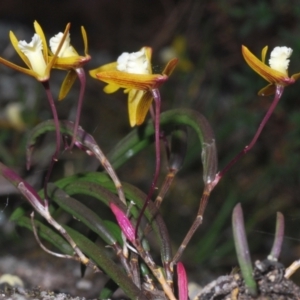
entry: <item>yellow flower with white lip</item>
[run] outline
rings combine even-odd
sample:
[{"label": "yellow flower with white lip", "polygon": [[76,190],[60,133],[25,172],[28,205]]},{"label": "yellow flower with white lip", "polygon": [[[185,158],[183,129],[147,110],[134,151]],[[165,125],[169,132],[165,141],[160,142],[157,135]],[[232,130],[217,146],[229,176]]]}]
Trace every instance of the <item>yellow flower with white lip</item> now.
[{"label": "yellow flower with white lip", "polygon": [[34,71],[40,76],[44,76],[46,69],[46,63],[43,56],[43,51],[42,53],[43,48],[42,41],[39,35],[35,33],[30,44],[25,41],[19,41],[18,46],[21,51],[25,54],[29,61],[32,69]]},{"label": "yellow flower with white lip", "polygon": [[63,42],[60,50],[58,54],[58,57],[55,62],[54,67],[60,69],[69,70],[75,68],[79,68],[88,62],[91,58],[88,54],[88,48],[87,35],[85,30],[82,25],[81,29],[84,45],[84,56],[80,56],[74,48],[70,43],[70,36],[69,31],[66,37],[61,32],[51,38],[49,42],[51,51],[50,56],[52,57],[57,50],[61,42]]},{"label": "yellow flower with white lip", "polygon": [[287,47],[275,47],[271,53],[269,61],[270,66],[265,64],[265,59],[268,48],[269,47],[265,46],[262,51],[262,60],[260,60],[250,52],[248,48],[242,45],[242,53],[246,61],[251,68],[266,80],[271,83],[265,87],[258,92],[259,95],[266,96],[274,94],[277,86],[287,86],[294,83],[300,76],[300,73],[295,74],[290,77],[288,75],[289,58],[292,53],[292,49]]},{"label": "yellow flower with white lip", "polygon": [[[38,22],[34,22],[35,33],[30,44],[25,41],[18,41],[16,37],[11,30],[9,35],[11,42],[14,48],[24,62],[28,68],[23,68],[0,57],[0,62],[9,67],[26,74],[35,77],[39,81],[43,82],[49,80],[51,70],[57,58],[57,54],[55,54],[51,57],[48,56],[48,49],[44,33]],[[65,39],[71,25],[68,24],[63,35],[62,41],[57,50],[59,50]]]},{"label": "yellow flower with white lip", "polygon": [[140,125],[143,123],[153,101],[152,90],[157,88],[169,78],[177,63],[178,59],[171,59],[161,74],[152,74],[151,60],[152,50],[150,47],[144,47],[137,52],[131,53],[124,52],[117,60],[117,62],[110,63],[90,71],[90,75],[95,78],[105,82],[109,85],[106,85],[103,92],[110,93],[116,92],[119,88],[124,88],[126,93],[128,93],[128,102],[129,120],[131,126]]},{"label": "yellow flower with white lip", "polygon": [[269,64],[272,69],[276,70],[285,74],[288,76],[287,72],[290,60],[289,59],[293,51],[291,48],[285,47],[275,47],[271,53],[270,55]]},{"label": "yellow flower with white lip", "polygon": [[140,51],[132,53],[128,53],[126,52],[122,54],[121,55],[117,60],[117,70],[124,72],[130,73],[135,74],[133,73],[140,74],[150,74],[151,70],[149,69],[150,65],[145,52],[145,48],[142,48]]},{"label": "yellow flower with white lip", "polygon": [[[74,48],[70,45],[70,34],[69,31],[64,41],[58,54],[56,55],[59,57],[69,57],[76,56],[78,55]],[[56,52],[61,41],[63,37],[63,33],[61,32],[58,33],[58,34],[53,37],[49,40],[50,50],[51,48],[52,53],[54,53]]]},{"label": "yellow flower with white lip", "polygon": [[64,40],[64,34],[60,32],[49,40],[50,50],[51,48],[52,54],[56,52],[62,40],[63,40],[63,43],[59,52],[56,59],[53,67],[55,68],[69,71],[66,77],[63,82],[60,92],[59,96],[59,100],[63,100],[66,96],[74,83],[78,75],[76,69],[82,68],[91,58],[88,52],[87,35],[84,27],[81,27],[84,45],[84,56],[80,56],[74,48],[70,43],[71,41],[69,32]]}]

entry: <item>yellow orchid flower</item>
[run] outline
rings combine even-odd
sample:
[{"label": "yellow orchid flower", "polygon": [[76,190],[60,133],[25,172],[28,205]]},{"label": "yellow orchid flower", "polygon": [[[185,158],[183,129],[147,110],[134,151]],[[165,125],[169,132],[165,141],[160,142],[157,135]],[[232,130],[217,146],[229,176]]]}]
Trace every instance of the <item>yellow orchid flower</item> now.
[{"label": "yellow orchid flower", "polygon": [[[59,97],[59,101],[65,98],[76,79],[78,75],[76,69],[82,68],[89,60],[90,62],[91,57],[88,53],[88,48],[87,35],[85,30],[82,25],[81,29],[84,45],[84,56],[80,56],[70,43],[70,36],[69,32],[64,40],[60,50],[57,55],[58,56],[55,62],[53,67],[55,68],[69,71],[66,77],[63,82],[60,92]],[[56,52],[61,42],[64,37],[64,33],[60,32],[49,40],[50,49],[53,52],[49,54],[51,58]]]},{"label": "yellow orchid flower", "polygon": [[45,36],[42,29],[36,20],[34,23],[35,33],[30,44],[25,41],[18,41],[16,37],[11,30],[9,35],[11,42],[14,48],[24,62],[28,68],[23,68],[0,57],[0,62],[9,67],[26,74],[32,76],[42,83],[49,80],[51,70],[57,58],[57,53],[59,52],[62,45],[66,37],[70,27],[69,23],[66,28],[60,43],[55,54],[51,57],[48,56],[48,48],[46,42]]},{"label": "yellow orchid flower", "polygon": [[152,74],[151,60],[152,50],[150,47],[143,47],[140,51],[133,53],[123,53],[117,60],[117,62],[110,63],[90,71],[91,76],[107,83],[108,85],[104,87],[104,92],[109,93],[117,92],[116,91],[121,88],[125,88],[125,93],[128,93],[128,102],[129,120],[131,126],[140,125],[143,123],[153,101],[152,90],[157,88],[169,78],[177,63],[178,59],[174,59],[169,62],[162,73],[163,74]]},{"label": "yellow orchid flower", "polygon": [[287,71],[290,60],[288,59],[291,55],[293,50],[287,47],[275,47],[271,53],[269,61],[269,66],[265,64],[265,59],[268,48],[268,46],[265,46],[262,51],[262,60],[260,60],[250,52],[248,48],[242,45],[242,53],[246,61],[250,67],[267,81],[271,83],[265,87],[258,92],[259,95],[266,96],[271,95],[275,93],[276,86],[282,86],[284,87],[294,83],[300,76],[300,72],[289,77]]}]

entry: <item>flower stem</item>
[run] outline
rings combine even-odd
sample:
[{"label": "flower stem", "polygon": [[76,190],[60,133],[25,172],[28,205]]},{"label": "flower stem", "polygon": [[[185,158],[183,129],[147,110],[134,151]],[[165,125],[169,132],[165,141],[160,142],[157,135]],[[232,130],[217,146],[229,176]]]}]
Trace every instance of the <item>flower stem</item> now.
[{"label": "flower stem", "polygon": [[138,228],[146,208],[154,192],[155,187],[156,185],[160,170],[160,119],[161,97],[158,89],[154,89],[153,88],[152,93],[154,99],[155,105],[154,128],[155,126],[155,146],[156,158],[155,171],[149,192],[148,192],[146,200],[140,212],[139,216],[137,220],[135,232],[135,238],[137,239],[138,232]]},{"label": "flower stem", "polygon": [[276,88],[275,95],[272,103],[263,119],[258,128],[254,136],[249,145],[245,146],[243,150],[236,155],[225,167],[223,170],[218,173],[215,182],[215,186],[219,181],[230,168],[242,157],[249,151],[250,151],[257,141],[257,140],[266,124],[278,103],[282,95],[284,90],[283,86],[278,85]]},{"label": "flower stem", "polygon": [[80,90],[77,109],[73,135],[71,143],[68,147],[68,148],[70,151],[73,147],[76,139],[77,131],[79,126],[80,118],[82,107],[84,94],[85,90],[86,82],[86,78],[85,73],[83,68],[76,68],[75,70],[77,74],[80,81]]},{"label": "flower stem", "polygon": [[47,187],[55,162],[57,162],[60,149],[61,139],[60,132],[60,128],[58,116],[53,97],[50,88],[49,81],[42,82],[42,83],[45,89],[49,103],[52,113],[55,125],[56,142],[56,146],[54,154],[52,156],[51,161],[46,174],[44,184],[44,192],[45,200],[48,200]]}]

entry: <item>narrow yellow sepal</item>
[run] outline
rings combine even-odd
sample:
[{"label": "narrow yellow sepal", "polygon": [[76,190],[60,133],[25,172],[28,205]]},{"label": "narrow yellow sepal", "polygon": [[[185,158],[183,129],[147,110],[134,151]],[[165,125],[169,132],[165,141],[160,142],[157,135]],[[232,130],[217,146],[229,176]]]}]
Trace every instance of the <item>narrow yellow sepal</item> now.
[{"label": "narrow yellow sepal", "polygon": [[259,96],[269,96],[274,94],[276,89],[276,85],[272,84],[270,84],[260,90],[258,93]]},{"label": "narrow yellow sepal", "polygon": [[113,84],[109,84],[105,86],[103,90],[105,93],[110,94],[115,92],[120,89],[120,86]]},{"label": "narrow yellow sepal", "polygon": [[19,48],[18,46],[18,42],[19,42],[16,37],[12,31],[10,31],[9,34],[10,40],[15,50],[27,66],[29,68],[31,68],[31,64],[30,64],[29,60]]},{"label": "narrow yellow sepal", "polygon": [[44,59],[47,65],[48,61],[48,49],[46,39],[43,31],[41,27],[37,21],[34,21],[34,25],[35,31],[39,36],[41,38],[43,46],[43,53]]},{"label": "narrow yellow sepal", "polygon": [[242,46],[242,53],[244,57],[244,58],[250,67],[257,73],[267,81],[270,83],[277,84],[282,84],[286,82],[289,78],[285,74],[275,70],[266,65],[250,52],[248,48],[244,46]]},{"label": "narrow yellow sepal", "polygon": [[153,99],[152,95],[150,91],[146,91],[131,89],[129,92],[128,99],[128,103],[129,119],[131,127],[133,127],[137,125],[141,125],[144,121],[152,103]]},{"label": "narrow yellow sepal", "polygon": [[88,41],[86,32],[84,27],[82,26],[81,25],[81,29],[84,45],[84,53],[87,57],[88,53]]},{"label": "narrow yellow sepal", "polygon": [[136,115],[136,125],[140,125],[145,122],[144,121],[152,103],[153,99],[152,93],[150,91],[146,91],[143,96],[141,100],[138,105]]},{"label": "narrow yellow sepal", "polygon": [[170,60],[165,67],[162,73],[163,74],[168,76],[169,77],[173,72],[178,63],[178,58],[174,58]]},{"label": "narrow yellow sepal", "polygon": [[8,67],[9,67],[16,70],[17,71],[21,72],[34,77],[37,78],[37,74],[33,70],[24,68],[17,65],[6,60],[1,57],[0,58],[0,63],[2,63]]},{"label": "narrow yellow sepal", "polygon": [[167,80],[168,76],[164,75],[156,74],[134,74],[117,71],[105,71],[96,74],[96,78],[109,84],[117,85],[121,88],[135,89],[140,90],[146,90],[153,89],[158,87]]},{"label": "narrow yellow sepal", "polygon": [[62,84],[58,98],[59,101],[63,100],[69,92],[75,81],[77,77],[77,74],[75,70],[73,69],[71,69],[67,74]]},{"label": "narrow yellow sepal", "polygon": [[55,68],[64,70],[68,70],[72,68],[80,68],[89,61],[90,61],[91,57],[89,55],[87,56],[81,56],[63,57],[64,58],[57,57],[54,66]]},{"label": "narrow yellow sepal", "polygon": [[297,80],[300,78],[300,73],[295,73],[297,74],[294,74],[290,77],[296,81]]},{"label": "narrow yellow sepal", "polygon": [[[144,48],[146,57],[148,62],[152,62],[151,61],[152,55],[152,48],[150,47],[143,47],[140,51]],[[151,74],[152,74],[152,72],[151,63],[149,63],[147,69],[148,69],[148,73]]]},{"label": "narrow yellow sepal", "polygon": [[117,71],[117,62],[113,62],[113,63],[106,64],[102,66],[95,69],[89,71],[90,76],[96,79],[98,79],[97,74],[101,72],[108,71]]},{"label": "narrow yellow sepal", "polygon": [[265,65],[265,61],[267,50],[268,50],[268,46],[265,46],[262,50],[262,61]]},{"label": "narrow yellow sepal", "polygon": [[137,109],[138,105],[142,98],[145,92],[144,90],[131,89],[128,94],[128,109],[130,126],[133,127],[136,125],[137,125],[136,118],[137,120]]}]

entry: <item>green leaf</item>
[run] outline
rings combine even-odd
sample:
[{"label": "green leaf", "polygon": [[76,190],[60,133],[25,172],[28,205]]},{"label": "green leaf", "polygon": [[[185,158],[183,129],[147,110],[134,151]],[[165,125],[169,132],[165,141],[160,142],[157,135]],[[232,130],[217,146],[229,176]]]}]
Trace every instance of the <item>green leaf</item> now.
[{"label": "green leaf", "polygon": [[238,260],[241,271],[246,285],[249,291],[252,296],[257,296],[257,286],[253,276],[253,272],[250,254],[244,224],[243,211],[239,202],[235,207],[232,214],[232,224],[234,241]]},{"label": "green leaf", "polygon": [[274,240],[272,248],[270,253],[268,256],[268,258],[269,260],[278,261],[278,259],[280,255],[281,250],[284,236],[284,217],[282,213],[281,212],[277,212],[276,223],[276,228]]},{"label": "green leaf", "polygon": [[117,242],[121,245],[123,245],[123,242],[121,234],[121,230],[119,226],[115,223],[111,221],[107,220],[103,220],[103,221],[105,225],[107,229],[108,227],[109,233],[110,231],[115,238],[116,238]]},{"label": "green leaf", "polygon": [[[204,116],[196,111],[188,109],[175,109],[162,113],[160,116],[160,124],[161,130],[166,135],[170,135],[173,130],[175,130],[178,125],[183,125],[192,128],[196,133],[199,139],[202,148],[202,152],[201,154],[204,172],[203,173],[204,182],[213,180],[217,172],[217,152],[213,130]],[[116,170],[117,169],[140,151],[150,144],[154,142],[154,130],[152,120],[150,120],[143,126],[137,127],[116,145],[112,151],[107,155],[108,159]]]},{"label": "green leaf", "polygon": [[112,234],[106,227],[105,224],[99,216],[85,205],[75,199],[71,197],[52,183],[48,183],[47,187],[49,195],[58,205],[70,214],[82,222],[93,231],[99,235],[108,245],[114,245],[116,242],[116,238]]},{"label": "green leaf", "polygon": [[13,213],[11,214],[10,219],[11,221],[16,222],[23,216],[25,215],[25,211],[23,207],[17,207],[19,208],[15,209]]},{"label": "green leaf", "polygon": [[65,226],[64,227],[80,249],[89,257],[112,279],[120,286],[127,296],[131,299],[136,299],[147,300],[146,296],[142,293],[132,281],[124,272],[107,254],[107,249],[100,245],[96,245],[84,236],[76,231],[69,227]]},{"label": "green leaf", "polygon": [[[80,249],[98,265],[108,276],[114,280],[131,299],[139,299],[148,300],[142,293],[127,276],[122,269],[117,266],[115,262],[111,260],[111,259],[107,253],[107,249],[100,245],[96,245],[87,238],[81,234],[74,230],[64,225],[64,227]],[[48,227],[44,225],[40,222],[35,220],[34,222],[38,230],[39,235],[44,239],[50,242],[64,253],[70,255],[74,254],[72,247],[58,234]],[[17,224],[20,226],[25,227],[32,231],[31,220],[27,217],[22,217],[18,219]]]},{"label": "green leaf", "polygon": [[[78,176],[72,176],[72,178],[63,179],[57,182],[56,185],[64,190],[68,195],[81,194],[92,196],[103,202],[108,206],[111,200],[125,211],[126,211],[126,207],[122,203],[116,195],[111,193],[117,191],[112,181],[108,179],[107,175],[100,173],[88,173],[86,174],[81,174]],[[167,229],[165,224],[161,216],[157,211],[156,208],[151,201],[145,211],[145,218],[149,221],[158,240],[160,246],[162,258],[163,261],[171,261],[172,257],[171,246]],[[141,209],[147,196],[141,191],[135,187],[127,183],[122,183],[123,189],[127,199],[133,200],[137,207]],[[136,207],[133,205],[131,212],[134,218],[138,217],[139,213]],[[99,185],[100,181],[102,185]]]},{"label": "green leaf", "polygon": [[[72,248],[64,238],[53,230],[39,221],[35,220],[34,219],[34,223],[37,229],[39,236],[46,240],[52,244],[58,249],[65,254],[72,255],[74,254],[74,250]],[[34,231],[33,230],[30,218],[24,216],[16,220],[16,221],[19,226],[24,227],[32,231]]]},{"label": "green leaf", "polygon": [[105,285],[102,289],[99,296],[99,299],[110,299],[118,287],[113,280],[110,279]]},{"label": "green leaf", "polygon": [[[201,154],[204,172],[203,173],[204,182],[211,181],[215,176],[217,172],[217,152],[213,130],[204,116],[198,112],[190,109],[174,109],[160,114],[160,126],[165,135],[169,135],[180,125],[187,126],[193,129],[196,133],[199,139],[202,149]],[[118,168],[143,149],[154,142],[154,130],[152,120],[149,120],[147,123],[132,130],[125,138],[121,140],[107,156],[114,169]],[[30,166],[31,154],[37,138],[46,132],[55,130],[55,125],[53,120],[48,120],[37,125],[29,134],[27,145],[27,166]],[[76,139],[82,146],[85,149],[91,150],[95,142],[92,136],[87,133],[81,128],[79,128]],[[60,121],[60,127],[61,133],[71,135],[73,134],[73,123],[68,121]]]}]

